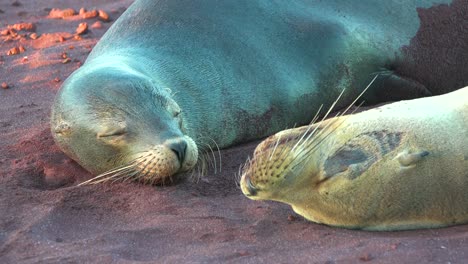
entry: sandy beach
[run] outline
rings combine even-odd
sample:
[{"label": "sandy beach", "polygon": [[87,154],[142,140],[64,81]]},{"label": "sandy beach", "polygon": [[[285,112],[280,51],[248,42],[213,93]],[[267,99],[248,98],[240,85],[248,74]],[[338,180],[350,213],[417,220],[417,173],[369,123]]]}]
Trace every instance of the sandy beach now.
[{"label": "sandy beach", "polygon": [[[0,2],[0,185],[0,263],[229,263],[353,263],[360,262],[383,263],[466,263],[468,259],[468,225],[440,229],[398,232],[368,232],[338,229],[312,223],[295,214],[289,206],[272,202],[253,202],[244,197],[235,182],[238,168],[253,151],[256,142],[243,145],[222,151],[222,172],[212,169],[197,181],[189,178],[170,186],[149,186],[130,182],[77,187],[78,183],[90,178],[90,174],[62,153],[52,139],[49,125],[51,104],[63,81],[82,64],[93,47],[112,24],[132,2],[131,0],[33,0],[5,0]],[[77,13],[71,16],[65,12],[56,12],[56,16],[49,15],[53,8],[63,10],[70,8]],[[80,23],[87,23],[87,31],[76,34]],[[108,14],[109,20],[99,16],[93,10],[101,10]]]}]

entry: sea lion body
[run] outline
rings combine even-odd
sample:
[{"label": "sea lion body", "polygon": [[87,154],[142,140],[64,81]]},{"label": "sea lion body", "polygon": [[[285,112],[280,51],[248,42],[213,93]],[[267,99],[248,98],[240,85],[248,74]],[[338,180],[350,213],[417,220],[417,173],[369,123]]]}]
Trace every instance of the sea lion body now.
[{"label": "sea lion body", "polygon": [[[242,191],[251,199],[272,199],[290,204],[297,213],[312,221],[334,226],[371,230],[393,230],[440,227],[468,222],[468,125],[468,87],[443,95],[394,103],[353,115],[333,118],[313,125],[319,144],[306,144],[304,150],[297,146],[294,152],[290,149],[306,130],[302,128],[282,131],[259,145],[250,167],[246,169],[242,182]],[[274,151],[285,154],[273,156],[268,163],[265,157],[271,155],[271,147],[279,138],[290,138],[289,143],[280,142]],[[290,164],[288,169],[263,169],[264,163],[283,166]],[[285,158],[299,161],[299,163],[280,161]],[[282,153],[284,146],[288,149]]]},{"label": "sea lion body", "polygon": [[[251,0],[228,1],[136,0],[109,30],[95,47],[82,67],[75,72],[64,82],[53,107],[51,125],[55,140],[65,152],[92,173],[98,174],[131,164],[142,164],[141,169],[150,161],[137,154],[156,147],[161,150],[167,162],[152,167],[170,167],[164,177],[192,168],[201,149],[218,147],[222,148],[270,135],[285,128],[308,123],[320,104],[330,105],[343,88],[348,88],[341,105],[349,103],[375,75],[402,55],[401,48],[409,43],[418,31],[420,24],[417,8],[429,8],[438,4],[452,3],[452,0],[420,0],[409,3],[364,1],[357,3],[342,0],[328,1],[301,0],[292,2]],[[390,72],[367,93],[370,101],[419,97],[439,92]],[[399,87],[404,93],[386,93],[385,87]],[[158,159],[153,152],[149,157]]]}]

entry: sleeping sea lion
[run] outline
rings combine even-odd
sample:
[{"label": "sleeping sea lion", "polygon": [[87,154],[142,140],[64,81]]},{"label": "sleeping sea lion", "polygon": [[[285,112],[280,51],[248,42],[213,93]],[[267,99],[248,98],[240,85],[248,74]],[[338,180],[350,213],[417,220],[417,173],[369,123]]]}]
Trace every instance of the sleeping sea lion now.
[{"label": "sleeping sea lion", "polygon": [[[466,75],[459,73],[460,78],[448,78],[441,69],[448,70],[453,74],[464,71],[456,61],[468,61],[464,56],[448,53],[439,58],[433,54],[430,61],[421,63],[427,44],[417,41],[422,28],[424,40],[437,39],[448,32],[461,41],[442,46],[455,52],[465,42],[456,34],[464,30],[456,20],[465,21],[459,11],[467,5],[463,0],[421,0],[405,2],[394,0],[379,2],[372,0],[353,2],[342,0],[317,1],[313,0],[281,1],[247,0],[227,1],[205,0],[136,0],[112,26],[95,47],[82,67],[73,73],[62,85],[52,109],[51,126],[54,139],[63,151],[89,171],[98,176],[91,182],[100,182],[112,179],[136,179],[151,183],[161,182],[180,172],[192,169],[204,151],[216,148],[225,148],[235,144],[264,137],[286,128],[309,123],[320,104],[330,105],[343,88],[348,88],[340,106],[347,105],[378,72],[381,76],[367,94],[367,102],[395,100],[425,96],[445,92],[432,85],[440,79],[455,81],[446,88],[452,90],[460,87]],[[448,29],[435,27],[433,31],[425,29],[427,16],[419,16],[429,9],[428,16],[449,17]],[[429,79],[422,73],[410,71],[414,65],[435,68]]]},{"label": "sleeping sea lion", "polygon": [[264,141],[256,148],[254,156],[247,165],[241,178],[241,189],[246,196],[255,200],[276,200],[291,205],[295,212],[314,222],[346,228],[384,231],[389,230],[441,227],[468,222],[468,87],[448,94],[394,103],[356,114],[335,117],[309,126],[282,131]]}]

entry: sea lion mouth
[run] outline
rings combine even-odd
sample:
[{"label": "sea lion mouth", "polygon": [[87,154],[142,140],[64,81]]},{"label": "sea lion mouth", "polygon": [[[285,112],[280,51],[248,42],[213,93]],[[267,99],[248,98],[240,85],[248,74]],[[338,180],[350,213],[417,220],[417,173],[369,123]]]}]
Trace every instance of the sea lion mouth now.
[{"label": "sea lion mouth", "polygon": [[78,185],[96,184],[110,181],[114,182],[131,180],[151,185],[164,184],[168,181],[172,183],[175,175],[181,172],[185,172],[190,170],[196,165],[198,158],[198,151],[195,142],[185,135],[185,137],[167,141],[165,144],[153,146],[152,148],[132,155],[123,155],[128,158],[134,156],[129,162],[122,162],[124,165],[116,167]]}]

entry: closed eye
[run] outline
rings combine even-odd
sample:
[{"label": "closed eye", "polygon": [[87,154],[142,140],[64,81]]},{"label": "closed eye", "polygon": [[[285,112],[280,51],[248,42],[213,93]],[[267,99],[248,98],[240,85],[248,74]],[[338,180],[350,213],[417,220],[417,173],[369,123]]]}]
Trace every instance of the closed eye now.
[{"label": "closed eye", "polygon": [[123,128],[118,128],[110,130],[109,130],[98,133],[97,136],[98,138],[113,137],[120,136],[126,134],[126,130]]}]

